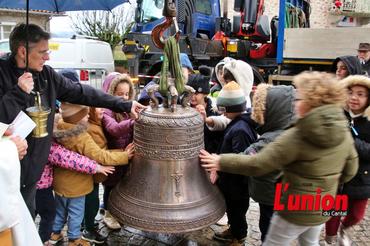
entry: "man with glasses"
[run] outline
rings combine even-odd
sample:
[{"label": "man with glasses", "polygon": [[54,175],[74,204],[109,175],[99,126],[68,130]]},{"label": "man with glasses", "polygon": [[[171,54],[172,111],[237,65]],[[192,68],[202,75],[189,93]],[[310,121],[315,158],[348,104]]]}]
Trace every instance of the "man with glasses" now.
[{"label": "man with glasses", "polygon": [[[25,24],[19,24],[13,30],[9,38],[11,54],[0,58],[0,121],[7,124],[11,123],[20,111],[25,111],[27,108],[35,105],[35,91],[40,92],[42,105],[51,109],[51,114],[48,115],[47,126],[48,136],[41,138],[27,137],[28,147],[28,153],[21,162],[21,193],[33,217],[35,212],[35,205],[36,183],[40,178],[43,169],[48,157],[53,129],[53,125],[55,110],[55,104],[56,100],[90,106],[108,108],[117,112],[131,112],[135,116],[145,107],[135,101],[129,101],[125,102],[120,98],[106,94],[89,86],[73,82],[61,76],[44,63],[49,59],[49,48],[48,41],[50,38],[50,34],[37,25],[29,24],[27,29]],[[27,54],[26,43],[27,39],[29,44],[28,51],[28,67],[26,70],[26,58]]]}]

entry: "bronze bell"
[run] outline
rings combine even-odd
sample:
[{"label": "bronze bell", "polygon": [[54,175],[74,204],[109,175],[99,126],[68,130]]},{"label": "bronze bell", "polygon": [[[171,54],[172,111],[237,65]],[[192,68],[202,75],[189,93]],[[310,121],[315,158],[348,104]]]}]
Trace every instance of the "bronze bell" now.
[{"label": "bronze bell", "polygon": [[48,135],[47,129],[47,125],[48,115],[50,114],[51,110],[52,109],[42,106],[41,101],[41,97],[39,92],[36,92],[35,105],[35,106],[27,108],[26,111],[30,118],[35,122],[36,126],[33,130],[32,135],[32,136],[36,138],[40,138],[44,137]]},{"label": "bronze bell", "polygon": [[200,149],[204,148],[203,120],[197,111],[189,107],[178,107],[174,113],[168,108],[160,107],[158,108],[150,108],[142,112],[134,127],[134,133],[135,155],[131,163],[127,176],[118,184],[109,197],[109,208],[112,214],[120,223],[146,231],[172,233],[180,233],[197,230],[213,224],[225,214],[225,206],[223,198],[217,187],[210,183],[206,172],[199,164],[198,156]]}]

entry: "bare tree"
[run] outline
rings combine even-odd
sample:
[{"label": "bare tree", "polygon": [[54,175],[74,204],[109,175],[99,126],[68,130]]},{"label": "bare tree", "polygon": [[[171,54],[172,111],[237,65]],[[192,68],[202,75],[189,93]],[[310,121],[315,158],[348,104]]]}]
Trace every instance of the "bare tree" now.
[{"label": "bare tree", "polygon": [[120,42],[124,33],[130,28],[131,24],[134,20],[134,14],[136,5],[136,1],[130,1],[130,3],[126,3],[119,6],[111,11],[82,11],[71,16],[74,28],[79,34],[84,35],[96,37],[100,40],[108,42],[113,50]]}]

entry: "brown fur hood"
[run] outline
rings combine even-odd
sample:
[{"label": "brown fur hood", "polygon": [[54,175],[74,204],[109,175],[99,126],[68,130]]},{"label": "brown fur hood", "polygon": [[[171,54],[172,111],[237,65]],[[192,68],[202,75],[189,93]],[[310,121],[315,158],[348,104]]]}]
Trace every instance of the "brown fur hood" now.
[{"label": "brown fur hood", "polygon": [[62,119],[58,122],[57,128],[58,129],[54,131],[53,135],[54,137],[57,141],[62,140],[63,140],[75,137],[83,133],[87,132],[88,126],[88,124],[87,123],[81,124],[82,123],[76,124],[72,124],[64,122]]},{"label": "brown fur hood", "polygon": [[294,110],[294,106],[295,90],[292,86],[283,86],[285,85],[274,86],[265,84],[258,85],[253,97],[251,118],[260,125],[257,129],[259,134],[272,131],[284,129],[291,125],[295,118]]},{"label": "brown fur hood", "polygon": [[[367,77],[362,75],[351,75],[340,81],[343,83],[343,87],[344,86],[348,89],[353,86],[359,85],[357,86],[363,86],[367,88],[370,94],[370,78]],[[363,115],[369,119],[370,119],[370,106],[368,105],[363,114]],[[346,109],[347,111],[347,108]]]},{"label": "brown fur hood", "polygon": [[134,86],[131,79],[129,75],[123,74],[118,74],[111,82],[108,89],[107,93],[113,95],[114,92],[118,84],[122,82],[122,81],[126,81],[129,83],[130,89],[129,96],[129,100],[133,100],[135,96],[135,93]]}]

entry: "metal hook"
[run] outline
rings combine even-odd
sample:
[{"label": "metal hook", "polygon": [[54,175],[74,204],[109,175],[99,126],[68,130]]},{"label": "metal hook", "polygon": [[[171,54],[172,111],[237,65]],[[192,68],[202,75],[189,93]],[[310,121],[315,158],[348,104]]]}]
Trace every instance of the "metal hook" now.
[{"label": "metal hook", "polygon": [[174,35],[177,41],[178,41],[180,36],[180,32],[176,17],[166,17],[166,20],[153,28],[151,36],[152,36],[152,40],[156,47],[163,49],[165,44],[166,40],[163,35],[166,29],[170,28],[173,23],[175,27],[175,33]]}]

